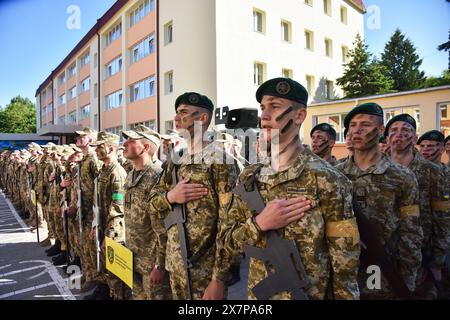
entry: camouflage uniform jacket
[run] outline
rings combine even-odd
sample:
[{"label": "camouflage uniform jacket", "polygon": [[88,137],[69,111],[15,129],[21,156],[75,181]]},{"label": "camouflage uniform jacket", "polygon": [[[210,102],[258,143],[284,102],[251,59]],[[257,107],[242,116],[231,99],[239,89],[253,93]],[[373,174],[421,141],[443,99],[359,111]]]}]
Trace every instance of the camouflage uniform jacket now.
[{"label": "camouflage uniform jacket", "polygon": [[[84,156],[81,162],[81,169],[80,167],[81,175],[81,186],[83,214],[84,219],[86,223],[90,225],[93,219],[93,213],[92,208],[93,204],[95,187],[94,183],[99,173],[101,162],[97,158],[95,152],[90,150],[87,155]],[[75,185],[77,182],[75,179]]]},{"label": "camouflage uniform jacket", "polygon": [[[191,183],[204,185],[208,190],[208,194],[203,198],[185,203],[187,220],[185,226],[187,242],[189,250],[188,257],[195,268],[201,268],[205,278],[216,279],[225,282],[229,276],[228,272],[232,258],[221,247],[217,246],[217,237],[224,218],[226,214],[226,207],[231,197],[231,191],[237,177],[235,164],[223,164],[223,150],[218,143],[211,143],[194,155],[189,154],[185,149],[178,163],[178,181],[189,178]],[[172,172],[175,168],[174,161],[168,160],[163,165],[164,170],[158,183],[153,189],[150,198],[151,213],[157,215],[162,226],[164,220],[172,210],[172,206],[168,201],[166,195],[177,184],[172,178]],[[168,231],[166,263],[166,268],[170,273],[183,268],[183,264],[177,226],[172,226]]]},{"label": "camouflage uniform jacket", "polygon": [[131,170],[127,175],[124,187],[125,191],[125,224],[126,228],[125,237],[125,245],[133,252],[136,268],[141,273],[149,273],[153,268],[155,264],[164,266],[165,253],[164,249],[167,238],[166,230],[157,223],[155,221],[157,217],[149,208],[149,197],[153,187],[157,183],[161,168],[157,161],[150,161],[141,171]]},{"label": "camouflage uniform jacket", "polygon": [[[314,202],[316,206],[307,212],[303,218],[276,231],[285,239],[295,241],[311,285],[305,292],[310,299],[325,299],[327,287],[333,273],[332,283],[335,299],[359,299],[359,292],[357,278],[359,263],[359,235],[352,209],[351,182],[337,170],[306,148],[293,165],[285,171],[277,172],[272,169],[268,160],[259,165],[253,165],[246,167],[240,176],[238,184],[245,184],[254,177],[260,193],[265,203],[277,199],[304,196]],[[256,226],[252,212],[245,202],[234,194],[224,224],[221,228],[220,242],[230,254],[237,255],[243,252],[244,245],[267,248],[267,233],[262,231]],[[252,288],[262,280],[267,278],[268,274],[263,261],[250,258],[248,289],[249,298],[254,299]],[[272,296],[271,299],[291,299],[291,292],[284,291]]]},{"label": "camouflage uniform jacket", "polygon": [[[364,215],[376,226],[376,231],[379,236],[378,241],[388,248],[388,255],[399,271],[410,290],[414,290],[416,277],[422,258],[421,250],[423,235],[419,219],[420,214],[418,184],[414,174],[408,169],[392,161],[389,157],[384,155],[378,163],[364,171],[360,170],[356,165],[352,156],[346,162],[339,164],[336,168],[342,171],[353,183],[353,194]],[[380,288],[384,291],[390,291],[389,288]]]},{"label": "camouflage uniform jacket", "polygon": [[107,166],[104,164],[98,176],[99,196],[99,209],[101,222],[100,229],[104,235],[118,242],[125,242],[124,211],[123,205],[124,193],[124,185],[126,177],[126,172],[117,161],[113,161]]},{"label": "camouflage uniform jacket", "polygon": [[445,256],[447,248],[447,243],[446,238],[450,224],[448,210],[448,196],[445,200],[445,193],[444,186],[440,177],[440,167],[422,157],[419,152],[415,151],[413,160],[408,167],[415,175],[417,179],[419,187],[420,205],[420,217],[421,225],[423,230],[424,238],[422,247],[423,257],[428,266],[442,268],[445,260]]}]

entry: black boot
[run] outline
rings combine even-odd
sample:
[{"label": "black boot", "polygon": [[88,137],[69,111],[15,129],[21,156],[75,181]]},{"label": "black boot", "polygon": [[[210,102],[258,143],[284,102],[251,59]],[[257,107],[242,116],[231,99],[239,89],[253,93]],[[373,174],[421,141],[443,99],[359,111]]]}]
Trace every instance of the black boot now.
[{"label": "black boot", "polygon": [[55,244],[48,249],[45,250],[46,254],[47,253],[50,251],[55,250],[55,248],[59,248],[60,250],[61,244],[61,243],[59,239],[56,239]]},{"label": "black boot", "polygon": [[59,240],[56,240],[55,245],[50,248],[47,253],[47,256],[52,257],[50,256],[54,256],[60,253],[61,253],[61,244]]},{"label": "black boot", "polygon": [[66,251],[61,251],[61,253],[57,256],[52,258],[53,264],[53,265],[58,266],[63,265],[67,263],[67,258]]},{"label": "black boot", "polygon": [[82,300],[111,300],[111,298],[109,294],[109,290],[110,292],[108,285],[107,285],[103,283],[99,283],[96,287],[93,293],[83,298],[85,299]]}]

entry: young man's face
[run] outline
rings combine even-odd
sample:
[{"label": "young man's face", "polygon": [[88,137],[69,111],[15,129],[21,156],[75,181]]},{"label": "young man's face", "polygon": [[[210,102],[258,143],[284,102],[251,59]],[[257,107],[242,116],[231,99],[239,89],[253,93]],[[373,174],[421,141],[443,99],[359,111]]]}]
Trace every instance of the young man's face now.
[{"label": "young man's face", "polygon": [[86,146],[92,141],[90,137],[87,135],[78,135],[76,138],[76,146],[81,148]]},{"label": "young man's face", "polygon": [[[151,146],[151,142],[147,140],[143,139],[129,139],[122,145],[124,146],[124,150],[123,155],[126,159],[133,160],[140,158],[143,154],[147,152],[147,153],[150,152]],[[145,142],[148,141],[148,143]]]},{"label": "young man's face", "polygon": [[429,140],[422,140],[420,144],[420,152],[423,157],[428,160],[435,162],[439,161],[444,149],[443,147],[443,143],[435,141]]},{"label": "young man's face", "polygon": [[72,154],[69,158],[69,162],[78,163],[82,161],[83,157],[83,153],[81,152],[76,152]]},{"label": "young man's face", "polygon": [[263,98],[260,105],[261,115],[261,138],[266,140],[266,144],[270,145],[271,141],[271,134],[274,129],[279,133],[279,143],[286,142],[299,133],[299,130],[306,116],[306,108],[294,108],[292,101],[282,98],[265,95]]},{"label": "young man's face", "polygon": [[445,151],[450,159],[450,140],[448,140],[445,145]]},{"label": "young man's face", "polygon": [[407,149],[414,145],[416,141],[416,133],[414,127],[410,124],[406,122],[402,121],[395,121],[389,128],[389,135],[388,140],[392,150],[398,151],[402,151]]},{"label": "young man's face", "polygon": [[103,161],[107,158],[109,149],[107,145],[104,143],[97,146],[96,145],[95,151],[98,159],[102,161]]},{"label": "young man's face", "polygon": [[352,118],[349,125],[349,130],[348,134],[351,138],[354,150],[364,151],[365,150],[370,150],[374,148],[378,148],[379,139],[383,129],[382,119],[377,116],[365,114],[358,114]]},{"label": "young man's face", "polygon": [[183,104],[181,104],[177,109],[176,114],[174,119],[175,125],[176,130],[181,134],[188,132],[192,136],[194,132],[194,121],[200,121],[202,126],[209,125],[208,120],[208,116],[204,108]]},{"label": "young man's face", "polygon": [[319,130],[315,130],[311,137],[312,141],[312,142],[311,146],[312,150],[315,154],[320,155],[322,154],[329,149],[330,149],[334,146],[335,142],[334,138],[329,134],[326,132]]}]

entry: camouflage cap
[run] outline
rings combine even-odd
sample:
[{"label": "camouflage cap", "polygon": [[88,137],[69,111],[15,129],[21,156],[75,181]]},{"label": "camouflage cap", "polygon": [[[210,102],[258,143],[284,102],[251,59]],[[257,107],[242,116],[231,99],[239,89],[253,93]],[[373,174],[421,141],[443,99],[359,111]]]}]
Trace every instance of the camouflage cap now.
[{"label": "camouflage cap", "polygon": [[96,142],[94,142],[89,145],[93,146],[97,146],[103,144],[108,144],[113,145],[118,147],[119,145],[120,137],[117,135],[109,132],[103,131],[102,131],[98,133]]},{"label": "camouflage cap", "polygon": [[336,140],[336,132],[334,128],[330,125],[327,123],[320,123],[313,128],[310,133],[310,137],[312,137],[313,133],[316,131],[321,131],[325,132],[329,134],[333,137],[334,140]]},{"label": "camouflage cap", "polygon": [[76,134],[82,136],[89,136],[96,137],[97,133],[97,131],[88,127],[87,127],[80,131],[75,131]]},{"label": "camouflage cap", "polygon": [[432,130],[425,133],[418,139],[417,144],[419,145],[422,141],[427,140],[439,142],[444,142],[445,139],[443,134],[440,131],[436,130]]},{"label": "camouflage cap", "polygon": [[55,144],[51,142],[48,143],[42,146],[43,148],[47,148],[47,149],[52,147],[56,145]]},{"label": "camouflage cap", "polygon": [[38,144],[34,142],[33,142],[29,144],[28,145],[29,150],[33,150],[37,151],[42,150],[41,146]]},{"label": "camouflage cap", "polygon": [[172,130],[167,130],[168,134],[161,134],[159,135],[161,139],[166,140],[177,140],[182,139],[176,131]]},{"label": "camouflage cap", "polygon": [[158,148],[160,145],[160,134],[155,131],[147,127],[142,125],[139,125],[134,128],[134,130],[130,130],[122,132],[122,136],[126,139],[131,139],[136,140],[144,138],[149,140],[152,141]]},{"label": "camouflage cap", "polygon": [[383,109],[377,103],[369,102],[370,103],[365,103],[357,106],[352,109],[347,115],[344,120],[344,125],[347,129],[348,128],[351,120],[355,116],[359,114],[366,114],[378,116],[382,118],[383,120],[384,116]]},{"label": "camouflage cap", "polygon": [[260,85],[256,93],[256,100],[260,103],[265,95],[277,97],[282,98],[296,102],[302,104],[306,106],[308,101],[308,93],[304,86],[299,83],[298,82],[288,78],[275,78],[267,81]]}]

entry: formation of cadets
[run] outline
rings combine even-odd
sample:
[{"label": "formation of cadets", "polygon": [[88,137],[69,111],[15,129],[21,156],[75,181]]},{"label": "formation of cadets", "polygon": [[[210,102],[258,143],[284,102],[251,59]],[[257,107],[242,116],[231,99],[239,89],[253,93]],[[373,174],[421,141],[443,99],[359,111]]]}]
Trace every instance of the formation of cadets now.
[{"label": "formation of cadets", "polygon": [[[203,139],[212,119],[214,107],[209,97],[193,92],[185,93],[176,99],[174,123],[179,134],[162,135],[142,125],[121,133],[125,143],[119,146],[120,136],[106,132],[97,132],[89,128],[76,132],[76,144],[63,145],[31,143],[27,149],[16,151],[2,151],[0,160],[1,186],[22,216],[34,227],[46,225],[49,237],[41,242],[42,247],[54,244],[46,251],[56,265],[79,265],[82,271],[82,291],[95,290],[85,299],[226,299],[228,286],[239,279],[239,262],[245,254],[249,258],[248,299],[435,299],[448,297],[450,224],[450,165],[441,163],[443,151],[450,155],[450,139],[435,129],[417,138],[415,119],[406,114],[396,115],[385,126],[382,107],[374,103],[366,103],[355,107],[345,118],[345,143],[350,156],[338,160],[331,155],[337,132],[327,123],[318,124],[311,130],[312,146],[307,148],[299,139],[299,130],[306,117],[308,96],[304,87],[292,79],[276,78],[262,84],[255,95],[261,109],[259,145],[270,145],[274,130],[278,130],[277,151],[258,150],[260,162],[249,164],[240,155],[241,142],[226,133],[211,143]],[[105,269],[105,235],[133,252],[133,287],[132,292],[114,275]],[[201,128],[201,137],[195,136],[194,127]],[[234,160],[224,163],[224,152]],[[96,240],[102,253],[98,262]],[[165,162],[161,162],[158,157],[160,147]],[[381,269],[380,277],[376,277],[376,266]]]}]

